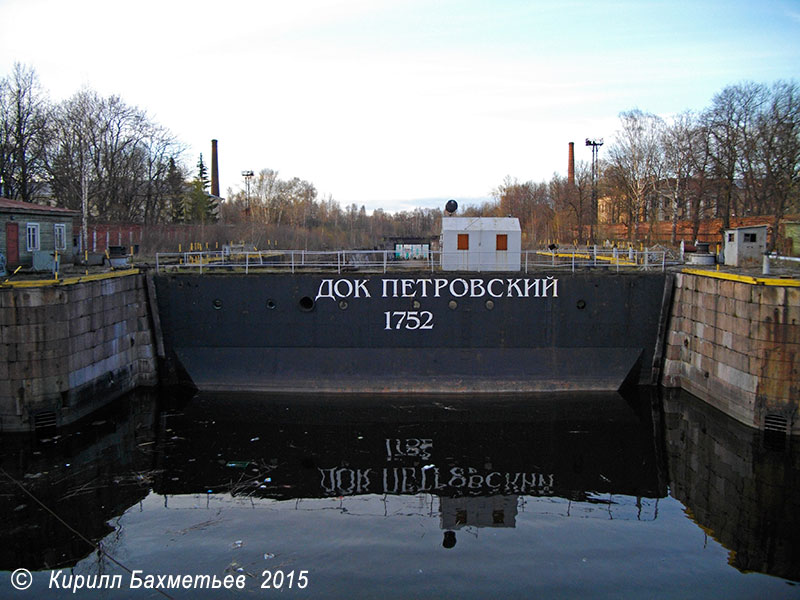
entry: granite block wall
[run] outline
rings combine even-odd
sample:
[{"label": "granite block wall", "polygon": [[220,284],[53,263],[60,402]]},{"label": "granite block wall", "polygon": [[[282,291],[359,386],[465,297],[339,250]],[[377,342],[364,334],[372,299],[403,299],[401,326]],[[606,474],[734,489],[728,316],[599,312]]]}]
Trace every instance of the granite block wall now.
[{"label": "granite block wall", "polygon": [[764,428],[767,423],[785,423],[788,431],[800,435],[800,287],[761,285],[682,273],[676,276],[671,319],[668,334],[662,382],[665,387],[680,387],[746,424],[758,428]]},{"label": "granite block wall", "polygon": [[73,421],[137,386],[149,386],[157,384],[157,366],[148,310],[144,275],[137,273],[98,280],[36,287],[0,288],[0,431],[24,431],[54,420],[56,425],[63,425]]}]

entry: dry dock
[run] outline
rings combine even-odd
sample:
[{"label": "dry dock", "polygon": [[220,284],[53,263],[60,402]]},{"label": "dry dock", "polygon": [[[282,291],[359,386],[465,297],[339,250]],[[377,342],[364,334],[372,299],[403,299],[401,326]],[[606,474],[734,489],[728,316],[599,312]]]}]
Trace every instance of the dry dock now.
[{"label": "dry dock", "polygon": [[[372,277],[370,284],[360,275],[298,275],[164,276],[148,289],[146,274],[134,269],[87,277],[0,285],[0,431],[19,431],[70,423],[135,387],[158,384],[157,356],[165,356],[158,316],[163,327],[167,365],[183,362],[204,386],[214,387],[215,357],[225,359],[234,370],[224,374],[225,386],[242,374],[244,388],[260,381],[279,386],[279,381],[262,377],[264,369],[295,384],[314,384],[314,369],[323,368],[333,385],[344,367],[380,379],[380,369],[390,369],[391,392],[403,394],[403,360],[419,371],[409,380],[423,392],[427,376],[438,385],[456,377],[454,389],[471,389],[473,376],[487,380],[497,373],[495,385],[482,390],[510,392],[521,381],[525,391],[551,392],[600,382],[594,374],[607,372],[606,388],[629,382],[682,388],[751,427],[800,434],[800,280],[759,278],[686,268],[671,274],[624,276],[614,272],[554,276],[546,297],[543,283],[533,284],[536,274],[517,279],[502,275],[433,275],[432,283],[422,283],[418,274],[407,290],[427,291],[429,297],[403,297],[404,276]],[[413,311],[430,319],[435,329],[397,327],[401,308],[406,319]],[[441,297],[433,298],[437,279],[443,279]],[[285,357],[299,357],[294,372]],[[332,292],[333,298],[318,298],[320,289]],[[619,373],[604,369],[604,359]],[[337,290],[352,297],[338,298]]]}]

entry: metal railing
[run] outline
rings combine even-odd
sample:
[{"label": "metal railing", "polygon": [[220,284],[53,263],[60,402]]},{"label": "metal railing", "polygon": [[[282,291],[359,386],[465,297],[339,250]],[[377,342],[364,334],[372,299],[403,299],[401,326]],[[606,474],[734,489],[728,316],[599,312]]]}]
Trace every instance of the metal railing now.
[{"label": "metal railing", "polygon": [[648,250],[636,251],[632,249],[622,250],[614,248],[607,248],[589,247],[580,249],[565,249],[530,251],[524,253],[525,264],[523,267],[526,272],[529,267],[538,269],[547,268],[570,269],[573,273],[576,269],[603,268],[615,271],[627,270],[664,271],[669,266],[680,264],[678,261],[670,260],[665,250]]},{"label": "metal railing", "polygon": [[669,266],[680,263],[669,259],[664,250],[630,250],[604,249],[591,247],[582,249],[491,252],[460,251],[450,252],[429,252],[422,257],[405,259],[393,250],[350,250],[328,251],[289,250],[249,251],[201,251],[162,253],[156,254],[156,268],[157,272],[192,271],[200,273],[227,271],[243,272],[286,271],[294,272],[301,271],[361,271],[382,272],[415,270],[492,272],[497,271],[561,270],[602,269],[614,271],[632,270],[663,271]]}]

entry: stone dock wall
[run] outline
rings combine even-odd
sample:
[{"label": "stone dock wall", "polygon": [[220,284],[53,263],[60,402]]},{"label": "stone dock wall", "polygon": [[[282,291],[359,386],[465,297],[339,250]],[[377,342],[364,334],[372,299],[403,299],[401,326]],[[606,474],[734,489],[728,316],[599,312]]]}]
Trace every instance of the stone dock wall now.
[{"label": "stone dock wall", "polygon": [[137,386],[149,386],[157,384],[157,367],[148,302],[145,276],[137,272],[111,274],[96,280],[79,279],[34,287],[0,287],[0,431],[28,431],[44,425],[67,425]]},{"label": "stone dock wall", "polygon": [[745,424],[760,429],[771,429],[800,434],[800,287],[784,286],[774,281],[768,285],[742,277],[738,280],[684,273],[678,273],[676,279],[664,364],[662,384],[667,387],[680,387]]}]

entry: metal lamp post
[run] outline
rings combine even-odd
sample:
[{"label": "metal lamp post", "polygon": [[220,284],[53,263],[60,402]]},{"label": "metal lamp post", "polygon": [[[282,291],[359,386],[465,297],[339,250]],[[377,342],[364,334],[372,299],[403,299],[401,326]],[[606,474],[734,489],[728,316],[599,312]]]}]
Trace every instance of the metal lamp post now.
[{"label": "metal lamp post", "polygon": [[585,145],[592,148],[591,174],[592,190],[592,216],[590,228],[590,236],[592,243],[594,243],[595,227],[598,217],[597,177],[598,173],[598,157],[599,147],[604,144],[603,138],[595,139],[586,138]]},{"label": "metal lamp post", "polygon": [[249,212],[250,208],[250,182],[254,175],[254,172],[251,170],[245,170],[241,173],[245,180],[246,192],[246,211]]}]

